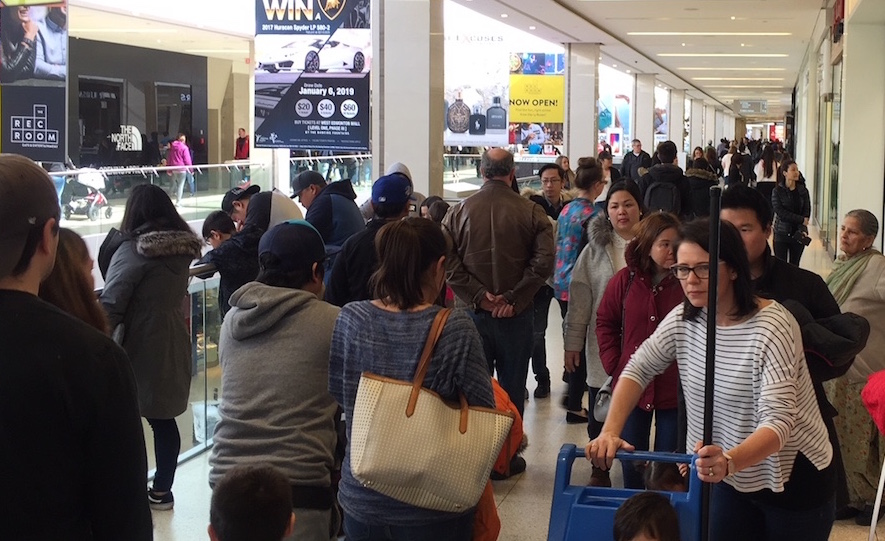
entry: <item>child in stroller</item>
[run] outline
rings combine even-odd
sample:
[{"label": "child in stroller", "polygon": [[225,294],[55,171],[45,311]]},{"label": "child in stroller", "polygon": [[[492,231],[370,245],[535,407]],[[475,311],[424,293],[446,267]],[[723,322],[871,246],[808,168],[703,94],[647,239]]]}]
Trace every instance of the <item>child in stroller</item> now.
[{"label": "child in stroller", "polygon": [[66,182],[61,198],[64,218],[69,219],[74,215],[86,216],[89,220],[94,221],[98,219],[103,207],[105,219],[111,219],[113,210],[102,190],[106,187],[104,178],[99,171],[84,169],[81,173],[67,177]]}]

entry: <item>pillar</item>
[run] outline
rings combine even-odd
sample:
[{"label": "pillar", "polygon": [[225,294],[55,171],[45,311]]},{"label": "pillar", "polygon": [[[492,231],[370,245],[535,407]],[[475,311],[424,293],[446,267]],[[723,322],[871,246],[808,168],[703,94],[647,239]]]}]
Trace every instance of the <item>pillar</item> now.
[{"label": "pillar", "polygon": [[705,147],[705,142],[703,138],[704,110],[704,105],[702,100],[698,99],[691,99],[691,106],[690,131],[690,147],[693,148],[698,146]]},{"label": "pillar", "polygon": [[566,120],[564,130],[566,153],[571,159],[572,168],[576,166],[578,156],[597,156],[598,120],[598,80],[599,44],[583,43],[565,44],[567,57],[566,68]]},{"label": "pillar", "polygon": [[[685,138],[684,127],[685,105],[685,90],[672,89],[670,92],[670,97],[668,113],[668,127],[669,139],[675,143],[678,149],[683,150]],[[690,153],[690,148],[686,151]]]},{"label": "pillar", "polygon": [[715,144],[716,138],[716,120],[715,122],[716,111],[715,107],[707,104],[704,108],[704,127],[701,147],[702,146],[706,146],[707,142],[712,140]]},{"label": "pillar", "polygon": [[[870,20],[861,13],[865,6],[873,10],[873,1],[864,0],[849,20],[843,40],[843,84],[841,104],[841,124],[837,220],[840,224],[845,213],[853,209],[865,209],[871,212],[883,223],[883,174],[885,170],[885,128],[882,121],[885,116],[885,97],[881,91],[885,86],[885,64],[881,60],[881,53],[885,48],[885,28],[880,24],[865,24],[859,21]],[[881,247],[882,229],[881,225],[875,246]]]},{"label": "pillar", "polygon": [[639,139],[642,143],[644,150],[651,154],[655,152],[654,139],[654,90],[656,82],[656,74],[636,74],[634,117],[634,138]]},{"label": "pillar", "polygon": [[444,71],[443,0],[378,0],[372,2],[373,63],[372,68],[372,135],[373,177],[378,178],[393,162],[404,162],[412,173],[415,190],[426,195],[443,195]]}]

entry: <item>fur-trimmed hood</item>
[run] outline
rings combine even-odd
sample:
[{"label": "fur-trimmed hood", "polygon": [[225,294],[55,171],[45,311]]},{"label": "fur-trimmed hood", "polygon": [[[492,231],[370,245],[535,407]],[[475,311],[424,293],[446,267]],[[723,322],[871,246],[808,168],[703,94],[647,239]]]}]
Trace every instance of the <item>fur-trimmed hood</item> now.
[{"label": "fur-trimmed hood", "polygon": [[[561,192],[561,197],[564,205],[565,204],[573,200],[577,197],[577,189],[563,189]],[[527,186],[527,187],[521,189],[520,194],[522,197],[529,198],[533,196],[543,196],[544,195],[542,190],[535,189]]]},{"label": "fur-trimmed hood", "polygon": [[189,231],[165,230],[167,231],[151,231],[140,234],[135,240],[137,252],[144,257],[153,258],[176,256],[188,256],[194,259],[200,257],[202,244],[195,234]]},{"label": "fur-trimmed hood", "polygon": [[691,178],[696,178],[712,182],[718,182],[718,177],[712,172],[706,169],[691,168],[685,171],[685,176],[691,180]]},{"label": "fur-trimmed hood", "polygon": [[613,242],[614,228],[604,212],[589,221],[587,228],[588,242],[600,247],[605,247]]}]

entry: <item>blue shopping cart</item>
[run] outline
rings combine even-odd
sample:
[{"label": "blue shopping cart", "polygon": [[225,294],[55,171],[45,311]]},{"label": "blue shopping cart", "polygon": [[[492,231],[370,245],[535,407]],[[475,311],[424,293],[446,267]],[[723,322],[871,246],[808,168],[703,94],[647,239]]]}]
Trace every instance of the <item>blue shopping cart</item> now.
[{"label": "blue shopping cart", "polygon": [[[569,485],[575,457],[584,457],[584,449],[572,444],[563,444],[557,462],[552,506],[547,541],[613,541],[614,514],[626,499],[640,492],[640,490]],[[677,511],[682,541],[701,541],[701,505],[702,483],[697,477],[692,455],[654,452],[617,452],[618,460],[632,460],[679,463],[688,463],[690,467],[688,493],[664,492]]]}]

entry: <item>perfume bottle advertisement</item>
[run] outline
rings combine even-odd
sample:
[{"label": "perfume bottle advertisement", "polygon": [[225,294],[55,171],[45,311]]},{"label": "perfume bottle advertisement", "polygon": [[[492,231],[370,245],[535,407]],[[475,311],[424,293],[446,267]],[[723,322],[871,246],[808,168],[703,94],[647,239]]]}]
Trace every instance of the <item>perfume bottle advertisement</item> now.
[{"label": "perfume bottle advertisement", "polygon": [[253,139],[255,148],[279,148],[344,152],[369,150],[370,128],[370,74],[373,56],[369,0],[357,2],[334,2],[330,0],[319,0],[315,4],[318,9],[276,9],[265,0],[256,0],[255,59],[255,134]]}]

